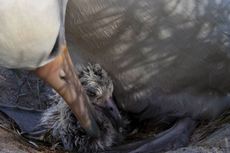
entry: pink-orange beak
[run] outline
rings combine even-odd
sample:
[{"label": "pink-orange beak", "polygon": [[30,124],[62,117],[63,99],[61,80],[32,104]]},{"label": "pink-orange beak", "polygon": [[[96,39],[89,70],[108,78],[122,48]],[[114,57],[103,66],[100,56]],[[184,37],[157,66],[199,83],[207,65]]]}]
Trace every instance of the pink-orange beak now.
[{"label": "pink-orange beak", "polygon": [[78,77],[75,72],[75,69],[67,49],[66,47],[63,47],[60,55],[58,56],[51,62],[42,67],[39,68],[35,71],[38,76],[44,80],[59,93],[70,107],[73,112],[83,128],[91,135],[96,137],[99,136],[99,129],[94,118],[93,112],[89,104],[88,99],[86,96]]}]

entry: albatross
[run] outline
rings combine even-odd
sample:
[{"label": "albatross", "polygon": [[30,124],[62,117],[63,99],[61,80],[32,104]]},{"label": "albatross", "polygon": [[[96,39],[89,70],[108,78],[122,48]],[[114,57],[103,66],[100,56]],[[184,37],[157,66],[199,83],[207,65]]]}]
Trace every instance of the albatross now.
[{"label": "albatross", "polygon": [[[176,148],[187,145],[194,129],[199,122],[204,120],[211,121],[230,108],[230,99],[229,95],[230,89],[230,60],[229,56],[230,44],[229,10],[230,6],[229,0],[215,1],[191,0],[187,1],[177,0],[71,0],[67,8],[66,25],[66,36],[69,48],[76,63],[99,63],[110,75],[114,83],[114,94],[120,108],[135,117],[137,124],[141,125],[142,121],[149,120],[156,126],[165,124],[171,127],[156,138],[153,136],[149,139],[119,148],[114,152],[158,152]],[[19,7],[19,2],[11,0],[6,2],[1,0],[1,18],[0,29],[1,41],[0,45],[1,51],[13,56],[8,52],[16,49],[14,48],[6,50],[1,46],[13,46],[18,48],[27,44],[29,39],[17,45],[9,45],[9,42],[16,42],[13,37],[23,41],[21,33],[14,33],[4,40],[8,43],[2,43],[2,36],[7,37],[7,32],[15,28],[11,25],[21,25],[20,29],[28,27],[33,29],[29,31],[37,31],[37,27],[42,27],[39,19],[42,19],[58,15],[60,10],[56,12],[54,6],[45,9],[47,13],[40,13],[31,19],[35,23],[32,27],[26,19],[39,9],[44,9],[41,4],[50,3],[60,6],[60,1],[55,0],[40,2],[21,0],[22,8],[31,3],[38,5],[28,9],[26,15],[20,15],[20,22],[15,19],[26,9],[18,9],[14,16],[16,24],[8,24],[2,19],[15,11],[15,7]],[[66,75],[57,69],[50,69],[60,64],[51,64],[62,59],[61,52],[52,52],[48,49],[51,56],[59,53],[50,64],[35,70],[38,75],[52,84],[59,82],[52,86],[57,88],[66,83],[58,77],[52,79],[52,75],[59,74]],[[79,103],[71,101],[68,94],[78,95],[81,90],[68,86],[64,90],[79,92],[60,92],[84,127],[88,127],[84,121],[90,119],[89,111],[79,113]],[[52,39],[45,37],[44,41],[49,47],[41,45],[46,48],[60,48],[46,41]],[[47,78],[43,77],[51,70],[58,70]],[[36,33],[39,37],[48,34],[44,29],[40,33]],[[1,61],[10,61],[1,53]],[[61,40],[63,34],[56,32],[59,36],[57,40]],[[47,20],[45,26],[52,22],[53,18]],[[33,45],[36,49],[40,45]],[[20,57],[25,57],[23,52]],[[17,68],[20,62],[16,62]],[[54,42],[57,37],[53,36]],[[82,121],[81,116],[86,119]],[[9,3],[14,1],[14,5]],[[90,109],[86,106],[86,110]]]},{"label": "albatross", "polygon": [[45,81],[60,94],[78,119],[81,125],[86,131],[92,135],[97,136],[99,135],[98,131],[98,127],[94,119],[92,110],[88,104],[88,100],[85,95],[81,86],[78,78],[75,73],[71,59],[66,46],[64,22],[65,22],[65,13],[67,0],[48,0],[44,1],[30,0],[0,0],[0,66],[8,68],[21,69],[26,69],[34,71],[36,75]]}]

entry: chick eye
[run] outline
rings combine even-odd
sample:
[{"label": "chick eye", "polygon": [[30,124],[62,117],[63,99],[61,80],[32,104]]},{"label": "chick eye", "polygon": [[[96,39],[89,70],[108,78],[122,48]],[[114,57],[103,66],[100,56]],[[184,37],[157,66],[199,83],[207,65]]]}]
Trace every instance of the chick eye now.
[{"label": "chick eye", "polygon": [[96,97],[96,92],[91,90],[87,90],[87,95],[91,97]]}]

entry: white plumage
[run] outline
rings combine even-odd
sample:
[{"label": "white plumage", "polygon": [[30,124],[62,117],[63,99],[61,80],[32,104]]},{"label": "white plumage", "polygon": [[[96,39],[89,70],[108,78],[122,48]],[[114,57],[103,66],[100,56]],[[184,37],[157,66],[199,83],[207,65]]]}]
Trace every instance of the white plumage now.
[{"label": "white plumage", "polygon": [[23,68],[34,69],[43,65],[50,61],[49,56],[53,48],[57,38],[59,32],[60,26],[60,0],[0,0],[0,62],[0,66],[11,68]]}]

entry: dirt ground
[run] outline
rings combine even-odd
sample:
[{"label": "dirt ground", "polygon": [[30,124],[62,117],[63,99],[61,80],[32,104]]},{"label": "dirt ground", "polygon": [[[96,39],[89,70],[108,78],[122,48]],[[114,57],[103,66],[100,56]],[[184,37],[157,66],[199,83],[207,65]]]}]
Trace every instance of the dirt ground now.
[{"label": "dirt ground", "polygon": [[[45,109],[51,105],[54,101],[53,97],[55,94],[51,88],[44,84],[44,82],[38,79],[32,72],[15,70],[10,70],[0,67],[0,105],[15,106],[19,106],[41,110]],[[15,134],[16,133],[14,129],[11,130],[12,127],[9,127],[10,124],[5,119],[1,113],[0,115],[0,153],[60,153],[60,151],[53,151],[47,148],[43,148],[39,150],[34,148],[33,145],[30,145],[24,141],[19,135]]]}]

